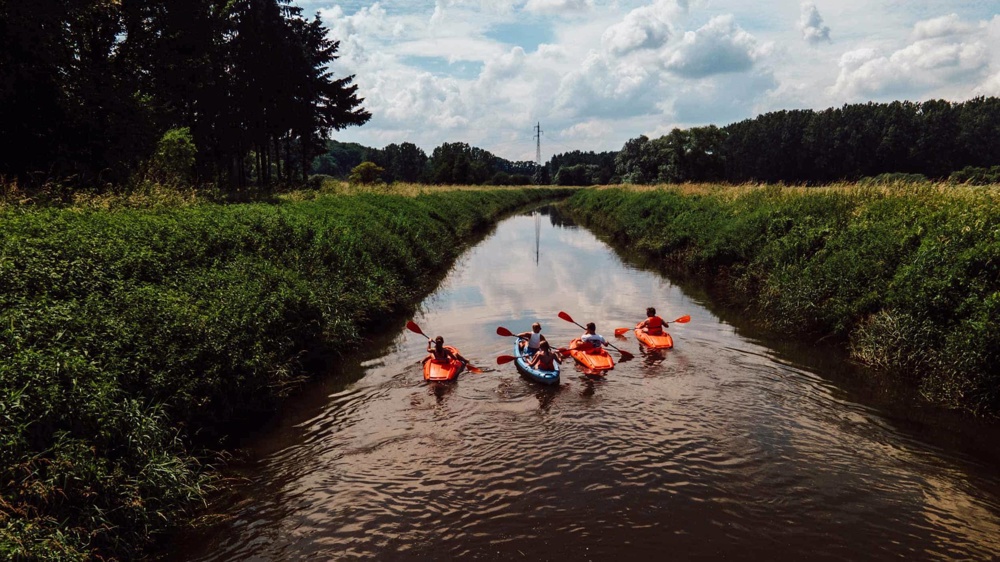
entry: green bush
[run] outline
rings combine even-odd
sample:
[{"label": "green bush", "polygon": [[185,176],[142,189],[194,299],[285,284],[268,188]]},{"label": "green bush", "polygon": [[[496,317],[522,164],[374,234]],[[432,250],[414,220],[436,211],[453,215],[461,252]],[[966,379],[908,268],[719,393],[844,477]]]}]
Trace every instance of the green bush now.
[{"label": "green bush", "polygon": [[366,161],[353,168],[350,173],[349,178],[349,183],[357,185],[371,185],[382,181],[382,177],[385,171],[385,169],[370,161]]},{"label": "green bush", "polygon": [[678,189],[636,193],[617,189],[578,191],[568,202],[577,219],[613,235],[618,241],[657,256],[680,271],[706,274],[726,285],[730,292],[758,309],[773,329],[837,338],[849,345],[854,358],[906,375],[933,401],[982,415],[996,416],[1000,411],[1000,334],[995,328],[1000,322],[1000,207],[997,192],[911,185],[882,189],[867,187],[819,189],[744,188],[687,194]]},{"label": "green bush", "polygon": [[924,174],[912,173],[906,173],[896,172],[894,173],[885,173],[872,177],[866,177],[859,180],[858,185],[863,187],[866,186],[890,186],[900,184],[925,184],[930,182]]},{"label": "green bush", "polygon": [[411,198],[385,195],[321,196],[309,201],[278,204],[200,205],[170,209],[99,211],[72,209],[9,209],[0,213],[0,367],[0,559],[133,559],[159,531],[181,522],[211,482],[194,455],[193,435],[200,434],[203,446],[232,423],[252,413],[268,411],[299,382],[322,354],[357,346],[380,317],[406,308],[432,288],[435,272],[445,270],[472,235],[507,211],[560,193],[552,190],[453,191]]},{"label": "green bush", "polygon": [[972,185],[991,185],[1000,184],[1000,166],[993,166],[988,168],[982,167],[973,167],[969,166],[951,174],[949,181],[953,183]]},{"label": "green bush", "polygon": [[159,141],[149,166],[151,179],[164,185],[173,186],[188,185],[194,178],[194,169],[197,149],[189,127],[183,127],[167,130]]}]

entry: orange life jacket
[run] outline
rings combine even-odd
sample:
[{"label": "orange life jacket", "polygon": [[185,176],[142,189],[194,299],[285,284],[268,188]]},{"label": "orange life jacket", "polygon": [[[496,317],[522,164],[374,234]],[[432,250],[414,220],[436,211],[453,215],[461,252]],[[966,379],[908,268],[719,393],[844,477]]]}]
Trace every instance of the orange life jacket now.
[{"label": "orange life jacket", "polygon": [[658,335],[662,334],[662,328],[664,323],[663,319],[658,316],[652,316],[647,319],[647,332],[652,335]]}]

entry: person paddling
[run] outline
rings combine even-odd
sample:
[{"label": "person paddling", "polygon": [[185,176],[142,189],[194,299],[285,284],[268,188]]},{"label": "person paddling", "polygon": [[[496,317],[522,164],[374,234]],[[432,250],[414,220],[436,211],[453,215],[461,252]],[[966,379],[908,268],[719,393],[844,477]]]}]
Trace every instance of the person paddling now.
[{"label": "person paddling", "polygon": [[651,335],[662,335],[664,329],[668,327],[668,323],[660,317],[656,315],[656,311],[654,307],[648,307],[646,310],[647,318],[635,327]]},{"label": "person paddling", "polygon": [[609,345],[606,339],[602,336],[596,333],[596,325],[592,322],[586,323],[585,332],[581,337],[580,340],[585,343],[590,344],[594,350],[599,349],[602,345],[605,346]]},{"label": "person paddling", "polygon": [[536,322],[532,324],[532,330],[529,332],[523,332],[516,335],[522,341],[518,342],[524,356],[529,356],[536,354],[540,348],[541,343],[545,342],[546,338],[541,333],[541,324]]},{"label": "person paddling", "polygon": [[555,370],[555,363],[562,363],[558,355],[552,352],[550,345],[547,341],[541,341],[539,350],[526,365],[530,368],[533,368],[544,371],[551,371]]},{"label": "person paddling", "polygon": [[427,359],[436,361],[440,363],[444,363],[453,359],[465,363],[469,362],[459,354],[444,346],[444,338],[440,335],[432,340],[428,339],[427,350],[429,354]]}]

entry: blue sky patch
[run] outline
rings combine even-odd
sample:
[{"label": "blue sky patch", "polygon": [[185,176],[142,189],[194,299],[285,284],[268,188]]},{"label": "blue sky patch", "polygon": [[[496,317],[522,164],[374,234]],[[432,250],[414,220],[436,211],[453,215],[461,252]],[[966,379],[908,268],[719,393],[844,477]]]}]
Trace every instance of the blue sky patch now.
[{"label": "blue sky patch", "polygon": [[554,38],[551,26],[544,22],[537,21],[535,22],[526,22],[504,23],[494,25],[485,33],[485,37],[501,42],[522,47],[527,52],[536,51],[540,44],[553,42]]}]

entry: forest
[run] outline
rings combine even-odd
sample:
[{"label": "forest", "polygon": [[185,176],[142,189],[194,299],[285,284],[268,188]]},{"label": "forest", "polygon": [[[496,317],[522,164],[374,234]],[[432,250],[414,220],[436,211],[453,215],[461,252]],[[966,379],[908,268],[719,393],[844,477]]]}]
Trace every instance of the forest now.
[{"label": "forest", "polygon": [[352,168],[367,160],[383,168],[381,180],[437,184],[478,184],[511,185],[527,183],[565,185],[640,184],[699,182],[749,183],[762,182],[813,185],[891,175],[896,179],[937,180],[979,184],[1000,182],[1000,99],[979,97],[965,102],[932,101],[853,104],[821,111],[799,110],[773,112],[723,127],[713,125],[675,130],[654,140],[642,135],[627,141],[619,152],[574,151],[555,155],[539,169],[531,162],[512,162],[465,143],[443,143],[430,156],[412,143],[392,144],[380,149],[329,140],[326,152],[313,162],[313,172],[347,179]]},{"label": "forest", "polygon": [[211,183],[227,189],[306,180],[313,158],[324,151],[324,140],[331,131],[365,123],[371,115],[363,109],[351,76],[335,78],[329,66],[337,58],[338,42],[330,40],[319,16],[309,19],[287,0],[126,0],[111,2],[41,1],[0,3],[0,100],[0,137],[3,141],[0,178],[29,187],[52,181],[92,188],[150,180],[165,184]]},{"label": "forest", "polygon": [[530,161],[512,161],[465,142],[445,142],[428,153],[410,141],[374,148],[329,139],[332,133],[370,120],[352,76],[335,76],[338,45],[319,17],[309,18],[289,0],[136,0],[72,3],[44,0],[0,4],[0,113],[0,181],[27,189],[55,182],[69,190],[131,187],[147,181],[166,186],[210,185],[232,192],[250,187],[301,186],[324,176],[346,179],[361,162],[373,162],[377,181],[437,184],[506,185],[545,184],[570,185],[700,182],[773,182],[812,185],[897,174],[912,179],[951,180],[958,183],[992,183],[1000,180],[1000,99],[979,97],[962,102],[940,100],[853,104],[822,110],[802,109],[772,112],[725,126],[712,125],[682,129],[651,139],[643,135],[628,140],[618,152],[575,151],[555,155],[541,167]]},{"label": "forest", "polygon": [[616,173],[624,183],[658,183],[723,181],[729,183],[758,182],[804,184],[821,184],[842,181],[853,181],[885,174],[908,174],[934,180],[944,180],[963,170],[955,179],[964,182],[977,177],[974,170],[987,170],[1000,163],[1000,99],[979,97],[963,102],[932,100],[920,103],[903,101],[846,105],[821,111],[799,110],[771,112],[720,128],[713,126],[674,130],[662,137],[651,140],[643,136],[628,141],[616,158]]}]

